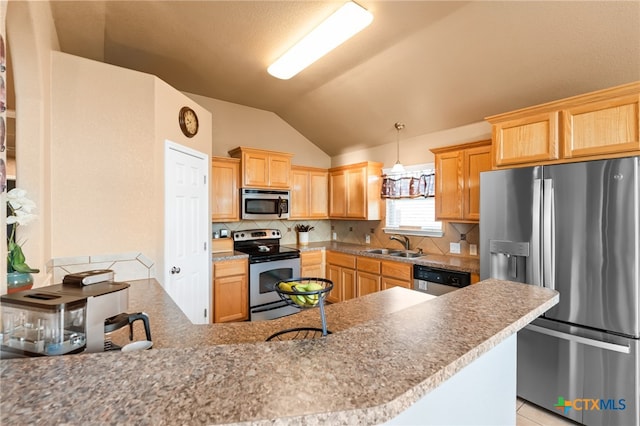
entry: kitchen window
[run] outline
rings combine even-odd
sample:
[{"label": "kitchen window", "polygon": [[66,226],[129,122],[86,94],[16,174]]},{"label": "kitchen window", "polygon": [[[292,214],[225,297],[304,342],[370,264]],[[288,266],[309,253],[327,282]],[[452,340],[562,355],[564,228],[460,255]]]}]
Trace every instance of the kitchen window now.
[{"label": "kitchen window", "polygon": [[435,200],[434,196],[435,178],[435,171],[432,164],[423,165],[409,166],[405,168],[405,172],[400,174],[392,174],[389,169],[383,170],[383,182],[382,195],[386,203],[386,215],[384,232],[396,234],[443,237],[442,223],[435,220]]}]

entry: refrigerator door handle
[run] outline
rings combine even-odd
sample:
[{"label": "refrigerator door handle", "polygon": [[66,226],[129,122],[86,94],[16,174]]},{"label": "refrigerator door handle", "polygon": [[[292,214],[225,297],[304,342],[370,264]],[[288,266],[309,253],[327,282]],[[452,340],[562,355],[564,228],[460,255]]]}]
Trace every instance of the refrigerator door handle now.
[{"label": "refrigerator door handle", "polygon": [[531,251],[531,268],[532,266],[531,284],[542,286],[544,285],[542,278],[541,251],[541,235],[540,226],[541,222],[542,184],[542,179],[533,179],[532,222]]},{"label": "refrigerator door handle", "polygon": [[626,354],[630,354],[630,347],[628,346],[612,343],[580,336],[546,328],[533,324],[529,324],[524,329],[554,337],[572,342],[578,343],[598,348]]},{"label": "refrigerator door handle", "polygon": [[555,290],[555,220],[554,191],[552,179],[544,179],[543,196],[543,273],[544,286]]}]

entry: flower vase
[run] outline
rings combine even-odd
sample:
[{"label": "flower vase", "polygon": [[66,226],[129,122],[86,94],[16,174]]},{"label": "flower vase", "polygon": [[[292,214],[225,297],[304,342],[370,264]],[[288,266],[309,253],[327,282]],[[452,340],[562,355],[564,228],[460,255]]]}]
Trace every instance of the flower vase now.
[{"label": "flower vase", "polygon": [[31,273],[14,272],[7,272],[7,290],[8,294],[31,289],[33,285],[33,278]]},{"label": "flower vase", "polygon": [[309,242],[309,232],[299,232],[298,234],[299,244],[302,245],[307,245]]}]

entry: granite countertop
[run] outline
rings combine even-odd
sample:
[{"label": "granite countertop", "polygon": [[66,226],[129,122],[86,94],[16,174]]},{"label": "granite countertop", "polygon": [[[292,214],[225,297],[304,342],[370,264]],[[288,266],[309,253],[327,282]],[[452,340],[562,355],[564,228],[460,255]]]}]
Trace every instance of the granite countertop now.
[{"label": "granite countertop", "polygon": [[130,311],[142,310],[150,314],[154,349],[142,352],[82,354],[57,357],[4,360],[0,362],[1,395],[0,408],[1,424],[48,423],[84,424],[88,423],[183,424],[376,424],[389,420],[557,303],[557,292],[539,287],[497,280],[488,280],[436,298],[399,287],[326,307],[328,328],[334,333],[317,340],[264,342],[265,336],[294,324],[319,326],[318,309],[312,309],[290,317],[267,322],[202,325],[191,325],[155,280],[134,281],[130,290]]},{"label": "granite countertop", "polygon": [[[432,267],[479,274],[480,269],[478,258],[448,255],[442,255],[426,254],[423,256],[415,258],[407,258],[395,257],[387,255],[368,253],[367,251],[377,247],[367,245],[363,245],[344,243],[333,241],[324,241],[322,242],[312,242],[307,245],[284,244],[284,246],[296,248],[303,251],[323,250],[321,249],[336,251],[361,256],[365,256],[414,264],[418,264]],[[244,258],[249,256],[243,253],[235,251],[212,253],[212,258],[213,262]]]}]

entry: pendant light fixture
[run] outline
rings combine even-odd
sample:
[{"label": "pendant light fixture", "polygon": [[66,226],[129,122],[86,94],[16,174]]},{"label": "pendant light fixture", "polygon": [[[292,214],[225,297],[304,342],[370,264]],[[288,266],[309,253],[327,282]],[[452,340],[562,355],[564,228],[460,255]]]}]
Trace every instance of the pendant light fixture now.
[{"label": "pendant light fixture", "polygon": [[399,137],[401,130],[403,130],[405,126],[403,123],[396,122],[395,125],[394,125],[397,131],[397,160],[391,170],[392,173],[403,173],[405,170],[399,159]]}]

